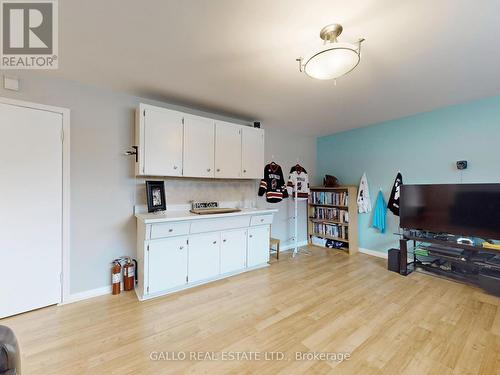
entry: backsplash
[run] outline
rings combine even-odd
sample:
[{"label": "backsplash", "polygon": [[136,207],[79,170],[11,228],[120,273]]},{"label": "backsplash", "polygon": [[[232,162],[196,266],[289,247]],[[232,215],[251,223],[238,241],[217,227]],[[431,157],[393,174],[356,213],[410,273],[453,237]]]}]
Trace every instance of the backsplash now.
[{"label": "backsplash", "polygon": [[[166,201],[167,205],[177,205],[188,204],[191,200],[200,201],[216,200],[222,202],[234,202],[249,203],[251,200],[256,205],[259,180],[220,180],[216,179],[212,180],[182,178],[164,178],[165,183]],[[148,178],[136,178],[136,205],[146,205],[146,195],[145,182]],[[150,178],[152,180],[162,180],[158,178]]]}]

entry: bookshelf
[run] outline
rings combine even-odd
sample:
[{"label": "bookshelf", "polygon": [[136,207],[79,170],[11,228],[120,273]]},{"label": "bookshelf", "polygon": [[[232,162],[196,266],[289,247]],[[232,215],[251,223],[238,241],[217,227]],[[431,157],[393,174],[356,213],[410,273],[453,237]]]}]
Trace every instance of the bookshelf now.
[{"label": "bookshelf", "polygon": [[339,242],[343,244],[341,249],[351,254],[358,252],[358,234],[357,211],[357,186],[340,186],[338,187],[312,187],[309,199],[307,212],[308,216],[308,242],[310,246],[327,247],[324,243],[329,240]]}]

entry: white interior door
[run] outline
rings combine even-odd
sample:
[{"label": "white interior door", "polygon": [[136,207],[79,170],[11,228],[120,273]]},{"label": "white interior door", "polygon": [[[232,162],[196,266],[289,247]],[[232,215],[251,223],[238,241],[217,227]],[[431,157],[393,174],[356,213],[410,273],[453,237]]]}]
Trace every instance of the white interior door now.
[{"label": "white interior door", "polygon": [[210,278],[216,276],[220,273],[220,232],[210,233],[195,235],[189,237],[188,262],[188,280],[190,283]]},{"label": "white interior door", "polygon": [[150,242],[148,256],[148,275],[149,279],[148,284],[149,288],[148,293],[155,293],[186,284],[188,254],[187,237],[182,236],[161,240],[157,240]]},{"label": "white interior door", "polygon": [[0,150],[1,169],[0,180],[0,262],[2,266],[0,288],[0,318],[61,302],[62,242],[62,114],[0,103],[0,133],[3,141]]},{"label": "white interior door", "polygon": [[264,163],[264,132],[262,129],[249,127],[242,127],[242,178],[260,179],[263,177]]},{"label": "white interior door", "polygon": [[248,230],[248,259],[247,263],[248,267],[256,266],[267,263],[269,260],[269,250],[270,230],[270,226],[266,225],[264,226],[259,226],[253,227]]},{"label": "white interior door", "polygon": [[221,233],[222,242],[221,247],[221,272],[222,274],[244,269],[246,265],[247,232],[246,228],[237,230],[227,231]]},{"label": "white interior door", "polygon": [[184,123],[183,171],[183,176],[192,177],[214,177],[214,121],[210,119],[196,116],[184,116]]},{"label": "white interior door", "polygon": [[146,108],[145,112],[144,127],[144,174],[154,176],[182,176],[182,156],[183,136],[182,113],[165,109]]},{"label": "white interior door", "polygon": [[217,121],[215,127],[215,178],[241,178],[241,126],[229,123],[221,122]]}]

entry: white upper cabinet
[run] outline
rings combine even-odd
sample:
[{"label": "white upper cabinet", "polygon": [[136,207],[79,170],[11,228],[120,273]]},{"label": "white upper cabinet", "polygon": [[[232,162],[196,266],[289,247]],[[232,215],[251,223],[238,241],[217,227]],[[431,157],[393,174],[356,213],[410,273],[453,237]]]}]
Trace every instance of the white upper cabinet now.
[{"label": "white upper cabinet", "polygon": [[241,178],[242,173],[241,168],[241,132],[242,126],[220,121],[215,121],[215,178]]},{"label": "white upper cabinet", "polygon": [[262,178],[264,163],[264,130],[255,128],[188,114],[141,103],[136,113],[136,144],[138,148],[138,155],[136,167],[136,176],[179,176],[200,178],[257,179]]},{"label": "white upper cabinet", "polygon": [[264,161],[264,132],[262,129],[249,127],[242,127],[242,178],[256,179],[260,179],[263,177]]},{"label": "white upper cabinet", "polygon": [[183,126],[182,122],[183,114],[179,112],[145,105],[141,105],[139,113],[139,159],[139,174],[155,176],[182,176],[183,138]]},{"label": "white upper cabinet", "polygon": [[215,145],[214,120],[197,116],[186,115],[184,118],[184,131],[183,164],[183,176],[190,177],[214,177],[214,161]]}]

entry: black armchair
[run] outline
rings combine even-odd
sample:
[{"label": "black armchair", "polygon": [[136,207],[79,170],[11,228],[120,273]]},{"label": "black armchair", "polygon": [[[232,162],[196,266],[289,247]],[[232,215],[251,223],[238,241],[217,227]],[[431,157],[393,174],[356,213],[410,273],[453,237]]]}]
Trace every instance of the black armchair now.
[{"label": "black armchair", "polygon": [[5,326],[0,326],[0,375],[21,375],[20,364],[20,353],[18,344],[14,332],[9,328]]}]

